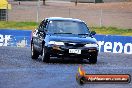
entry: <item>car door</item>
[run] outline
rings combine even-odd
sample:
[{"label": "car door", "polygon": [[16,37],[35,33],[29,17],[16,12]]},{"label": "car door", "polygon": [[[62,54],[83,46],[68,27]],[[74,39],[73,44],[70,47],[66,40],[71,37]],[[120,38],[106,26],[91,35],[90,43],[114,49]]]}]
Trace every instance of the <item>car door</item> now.
[{"label": "car door", "polygon": [[44,41],[46,33],[45,30],[46,30],[47,22],[45,19],[44,21],[42,21],[39,28],[38,41],[38,48],[41,53],[42,50],[42,42]]},{"label": "car door", "polygon": [[34,46],[37,50],[38,52],[40,49],[39,45],[40,41],[40,37],[42,28],[42,22],[41,22],[37,29],[33,32],[33,38]]},{"label": "car door", "polygon": [[36,50],[38,47],[38,43],[37,45],[38,41],[37,42],[38,38],[37,40],[38,36],[38,29],[35,29],[34,33],[33,31],[33,43]]}]

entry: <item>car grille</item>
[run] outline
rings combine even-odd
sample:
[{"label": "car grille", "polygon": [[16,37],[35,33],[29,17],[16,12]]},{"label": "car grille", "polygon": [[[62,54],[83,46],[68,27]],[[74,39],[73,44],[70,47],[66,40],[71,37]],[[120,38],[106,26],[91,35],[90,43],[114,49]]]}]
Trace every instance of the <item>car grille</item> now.
[{"label": "car grille", "polygon": [[65,43],[65,46],[71,46],[78,47],[82,47],[86,44],[82,44],[72,43]]}]

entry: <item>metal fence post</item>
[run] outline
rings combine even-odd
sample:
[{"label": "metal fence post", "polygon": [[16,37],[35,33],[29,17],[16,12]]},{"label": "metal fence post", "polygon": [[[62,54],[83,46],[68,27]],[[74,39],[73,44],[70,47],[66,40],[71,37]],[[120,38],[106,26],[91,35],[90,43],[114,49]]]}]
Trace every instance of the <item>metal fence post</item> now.
[{"label": "metal fence post", "polygon": [[102,18],[103,12],[101,7],[100,14],[100,27],[102,27]]},{"label": "metal fence post", "polygon": [[37,9],[36,14],[36,21],[38,24],[39,20],[39,10],[40,4],[40,0],[38,0],[37,3],[37,7],[36,11]]}]

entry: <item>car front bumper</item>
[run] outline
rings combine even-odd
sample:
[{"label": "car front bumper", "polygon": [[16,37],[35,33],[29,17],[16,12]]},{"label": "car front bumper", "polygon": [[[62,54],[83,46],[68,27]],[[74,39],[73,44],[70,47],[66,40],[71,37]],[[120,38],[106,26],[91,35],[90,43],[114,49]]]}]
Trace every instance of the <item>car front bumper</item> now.
[{"label": "car front bumper", "polygon": [[[86,58],[90,57],[91,54],[98,55],[98,48],[94,47],[86,48],[88,47],[72,47],[58,46],[51,46],[46,48],[49,54],[54,57],[71,57],[82,58]],[[69,49],[77,49],[81,50],[81,53],[80,54],[76,53],[69,53]]]}]

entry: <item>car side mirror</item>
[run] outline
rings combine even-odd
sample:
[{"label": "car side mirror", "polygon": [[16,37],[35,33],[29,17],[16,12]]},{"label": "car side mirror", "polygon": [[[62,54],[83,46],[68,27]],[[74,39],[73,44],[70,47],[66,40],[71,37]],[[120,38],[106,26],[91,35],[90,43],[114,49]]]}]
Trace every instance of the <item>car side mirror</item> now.
[{"label": "car side mirror", "polygon": [[95,35],[97,33],[95,31],[91,31],[91,35]]}]

